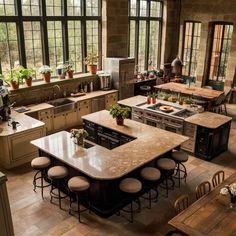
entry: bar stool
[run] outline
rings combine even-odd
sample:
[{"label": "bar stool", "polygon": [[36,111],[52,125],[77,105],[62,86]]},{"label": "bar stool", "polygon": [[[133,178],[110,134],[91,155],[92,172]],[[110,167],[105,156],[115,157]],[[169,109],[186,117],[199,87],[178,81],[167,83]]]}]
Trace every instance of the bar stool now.
[{"label": "bar stool", "polygon": [[[78,211],[78,219],[81,224],[81,212],[82,212],[88,209],[82,210],[80,208],[80,193],[85,191],[89,189],[90,188],[90,184],[89,180],[85,177],[81,176],[74,176],[76,177],[72,177],[68,182],[68,186],[70,191],[76,194]],[[72,201],[71,197],[70,199],[70,203],[69,214],[71,214],[72,208],[72,203],[76,201]]]},{"label": "bar stool", "polygon": [[[157,163],[157,167],[161,170],[161,174],[162,174],[165,186],[166,187],[161,186],[161,187],[166,189],[166,195],[168,198],[168,193],[170,188],[173,188],[175,183],[174,182],[172,178],[172,176],[176,167],[176,165],[175,161],[169,158],[162,158],[158,160],[157,159],[156,165]],[[169,187],[169,179],[172,183],[171,187]]]},{"label": "bar stool", "polygon": [[[36,188],[41,188],[41,195],[43,199],[43,189],[46,187],[48,187],[52,184],[44,184],[43,181],[47,176],[47,170],[51,163],[50,159],[47,157],[36,157],[38,158],[34,158],[31,162],[31,166],[33,169],[37,171],[34,176],[33,183],[34,189],[33,189],[36,193]],[[40,178],[41,182],[39,186],[39,184],[37,184],[37,180],[39,180]],[[41,174],[42,175],[38,176],[40,172]]]},{"label": "bar stool", "polygon": [[[180,183],[181,179],[184,179],[186,184],[187,172],[185,165],[183,163],[188,161],[189,156],[188,155],[186,152],[180,151],[173,151],[172,154],[172,158],[176,163],[177,164],[176,167],[176,173],[173,177],[177,179],[178,179],[178,187],[180,187]],[[183,173],[183,176],[181,176],[181,173]],[[182,170],[181,168],[182,166]]]},{"label": "bar stool", "polygon": [[[160,170],[156,168],[152,167],[146,167],[142,169],[140,173],[141,176],[145,182],[145,186],[146,184],[148,189],[149,187],[148,195],[149,193],[148,201],[149,199],[149,207],[147,208],[151,209],[151,203],[154,198],[156,203],[157,202],[158,194],[158,181],[160,180],[161,174]],[[153,198],[152,199],[151,192],[152,188],[155,192],[156,190],[156,196]]]},{"label": "bar stool", "polygon": [[139,210],[141,207],[140,202],[138,197],[137,194],[141,191],[142,187],[142,183],[137,179],[133,178],[126,178],[122,180],[119,185],[119,189],[124,193],[130,198],[130,210],[127,210],[123,209],[123,211],[124,211],[131,214],[131,219],[129,220],[132,224],[133,222],[133,201],[138,200]]},{"label": "bar stool", "polygon": [[[62,166],[53,166],[55,167],[51,167],[48,171],[48,176],[51,180],[52,182],[50,194],[51,198],[50,201],[52,204],[53,198],[60,200],[59,201],[59,205],[60,209],[62,209],[61,204],[61,199],[62,199],[66,198],[69,194],[69,191],[65,183],[66,179],[67,176],[68,178],[68,171],[66,167]],[[63,196],[61,196],[61,192],[60,188],[65,187],[66,192],[68,193]],[[58,193],[54,192],[55,189],[59,190],[58,191]]]}]

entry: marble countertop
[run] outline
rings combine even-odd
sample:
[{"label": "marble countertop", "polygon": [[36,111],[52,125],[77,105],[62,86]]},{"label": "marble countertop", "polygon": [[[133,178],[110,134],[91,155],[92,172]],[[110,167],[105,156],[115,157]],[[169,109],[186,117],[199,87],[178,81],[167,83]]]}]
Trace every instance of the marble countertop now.
[{"label": "marble countertop", "polygon": [[21,113],[17,113],[16,111],[12,111],[11,118],[15,120],[17,122],[19,122],[19,125],[17,125],[17,129],[15,130],[13,130],[11,126],[8,125],[8,122],[4,122],[0,123],[0,137],[5,136],[7,136],[15,134],[26,131],[32,129],[44,126],[44,123],[38,120]]},{"label": "marble countertop", "polygon": [[167,152],[177,147],[189,139],[187,137],[149,126],[127,119],[124,126],[120,126],[116,125],[116,121],[110,116],[108,111],[105,110],[84,116],[82,118],[111,129],[136,138],[135,140],[113,149],[109,150],[99,145],[95,145],[89,149],[85,149],[76,145],[70,137],[69,133],[65,131],[60,132],[32,141],[31,143],[42,150],[50,154],[56,158],[89,176],[96,179],[105,180],[109,180],[119,178],[162,155]]},{"label": "marble countertop", "polygon": [[137,96],[136,96],[122,100],[118,101],[118,104],[131,107],[136,106],[143,103],[146,103],[147,99],[147,98],[148,97],[139,95]]},{"label": "marble countertop", "polygon": [[185,121],[190,123],[208,128],[215,129],[228,122],[232,120],[232,118],[227,116],[222,115],[210,112],[202,112],[189,117],[185,119]]}]

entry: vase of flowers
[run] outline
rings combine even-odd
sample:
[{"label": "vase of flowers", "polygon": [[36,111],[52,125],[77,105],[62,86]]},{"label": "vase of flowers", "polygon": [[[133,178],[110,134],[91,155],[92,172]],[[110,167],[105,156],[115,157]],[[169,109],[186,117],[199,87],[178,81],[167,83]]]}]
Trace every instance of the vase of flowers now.
[{"label": "vase of flowers", "polygon": [[87,131],[83,129],[73,129],[69,132],[71,133],[71,138],[73,138],[75,143],[78,144],[78,145],[83,147],[84,145],[84,140],[88,135]]},{"label": "vase of flowers", "polygon": [[112,116],[112,117],[116,119],[117,125],[124,125],[124,120],[125,118],[129,118],[131,110],[129,109],[131,108],[125,107],[120,107],[122,106],[115,104],[117,105],[112,105],[110,109],[110,113]]},{"label": "vase of flowers", "polygon": [[220,194],[225,195],[229,195],[230,197],[230,208],[235,208],[236,206],[236,183],[231,183],[233,184],[227,185],[223,188],[220,190]]}]

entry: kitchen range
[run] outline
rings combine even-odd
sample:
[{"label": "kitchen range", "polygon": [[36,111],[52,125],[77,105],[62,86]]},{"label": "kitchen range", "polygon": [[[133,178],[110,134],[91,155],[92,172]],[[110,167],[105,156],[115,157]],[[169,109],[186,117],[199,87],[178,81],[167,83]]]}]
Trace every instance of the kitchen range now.
[{"label": "kitchen range", "polygon": [[232,118],[222,115],[209,112],[199,112],[200,107],[191,107],[187,105],[180,105],[169,101],[157,100],[155,104],[147,104],[147,98],[144,96],[137,96],[117,102],[121,105],[130,107],[132,110],[131,119],[152,126],[179,134],[182,134],[188,137],[189,139],[181,145],[181,150],[182,149],[191,153],[197,157],[202,158],[206,160],[210,160],[217,156],[228,149],[228,141],[231,123]]},{"label": "kitchen range", "polygon": [[180,105],[165,101],[157,100],[157,104],[150,104],[142,103],[132,107],[132,119],[139,122],[156,127],[164,129],[168,131],[174,132],[179,134],[183,134],[184,126],[184,119],[193,115],[197,113],[195,112],[187,109]]}]

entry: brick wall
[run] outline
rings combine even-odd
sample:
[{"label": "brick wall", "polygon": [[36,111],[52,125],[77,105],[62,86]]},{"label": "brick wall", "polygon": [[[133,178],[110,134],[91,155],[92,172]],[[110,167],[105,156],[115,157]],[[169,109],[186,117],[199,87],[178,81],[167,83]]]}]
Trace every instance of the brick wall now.
[{"label": "brick wall", "polygon": [[202,22],[201,31],[200,52],[198,57],[197,78],[204,82],[206,78],[204,75],[205,64],[205,60],[207,52],[207,46],[208,32],[209,22],[214,21],[226,21],[234,23],[234,31],[232,40],[232,44],[229,57],[228,66],[226,76],[226,85],[229,85],[232,81],[235,75],[236,55],[236,13],[235,15],[236,9],[236,1],[226,0],[190,0],[192,1],[186,0],[182,0],[181,13],[181,17],[180,21],[181,23],[180,32],[179,49],[179,53],[181,53],[182,47],[183,29],[184,21],[189,20],[194,20]]}]

